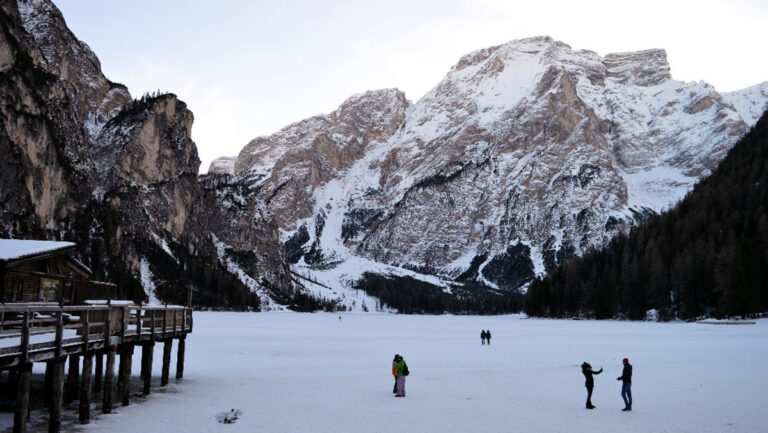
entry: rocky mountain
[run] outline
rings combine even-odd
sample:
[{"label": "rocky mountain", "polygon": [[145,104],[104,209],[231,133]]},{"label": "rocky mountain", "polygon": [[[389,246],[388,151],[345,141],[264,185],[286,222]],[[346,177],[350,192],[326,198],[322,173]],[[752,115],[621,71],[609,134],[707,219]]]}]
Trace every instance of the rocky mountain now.
[{"label": "rocky mountain", "polygon": [[264,201],[256,194],[243,194],[243,185],[209,176],[205,181],[198,178],[199,157],[190,135],[194,115],[172,94],[155,94],[133,99],[125,86],[109,81],[101,71],[99,61],[92,51],[69,31],[59,10],[48,0],[1,0],[0,5],[0,152],[3,156],[3,168],[0,172],[0,237],[65,239],[77,242],[82,260],[93,269],[96,278],[114,281],[131,299],[185,303],[189,289],[194,292],[193,300],[196,305],[231,308],[273,308],[274,299],[284,306],[293,304],[299,290],[292,281],[279,245],[277,226]]},{"label": "rocky mountain", "polygon": [[440,83],[414,104],[395,88],[354,95],[333,112],[294,123],[269,136],[253,139],[235,158],[212,163],[212,171],[245,183],[273,212],[294,271],[311,278],[316,295],[338,297],[351,308],[363,273],[414,278],[439,286],[448,293],[471,282],[497,292],[523,290],[532,277],[607,241],[683,198],[697,181],[711,173],[738,138],[742,136],[768,106],[768,83],[723,95],[704,82],[693,83],[673,80],[663,49],[601,56],[591,51],[578,51],[548,37],[535,37],[481,50],[463,56]]},{"label": "rocky mountain", "polygon": [[[48,0],[0,0],[0,155],[0,237],[73,240],[79,245],[79,256],[99,278],[114,281],[133,299],[184,303],[191,288],[196,305],[227,308],[368,309],[399,308],[404,311],[441,311],[447,301],[461,312],[472,298],[473,310],[493,312],[520,308],[519,296],[533,276],[610,239],[681,199],[697,180],[707,176],[768,105],[768,83],[723,95],[705,83],[688,83],[672,80],[663,50],[601,56],[543,37],[520,40],[471,53],[461,58],[436,87],[414,104],[395,88],[350,96],[336,111],[292,124],[270,136],[256,138],[235,157],[215,160],[206,176],[198,176],[199,159],[190,135],[193,115],[174,94],[153,94],[134,99],[127,88],[104,77],[97,56],[69,30],[59,10]],[[428,299],[429,310],[399,300],[402,289]]]}]

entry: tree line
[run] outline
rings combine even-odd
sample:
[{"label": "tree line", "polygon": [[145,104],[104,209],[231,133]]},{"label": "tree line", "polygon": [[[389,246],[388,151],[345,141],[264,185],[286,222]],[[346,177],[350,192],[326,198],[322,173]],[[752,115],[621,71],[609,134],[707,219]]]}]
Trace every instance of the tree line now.
[{"label": "tree line", "polygon": [[603,249],[589,251],[581,257],[573,258],[544,277],[535,279],[530,285],[525,297],[525,311],[529,316],[645,319],[647,314],[656,320],[691,319],[707,316],[712,317],[754,316],[768,311],[768,111],[752,129],[735,145],[712,175],[700,181],[684,200],[671,210],[651,217],[645,223],[626,234],[618,236]]},{"label": "tree line", "polygon": [[518,291],[496,290],[475,282],[458,283],[449,290],[409,276],[381,275],[373,273],[365,272],[362,279],[355,283],[355,288],[379,299],[379,304],[376,309],[392,308],[403,314],[502,314],[522,311],[523,303],[523,297]]}]

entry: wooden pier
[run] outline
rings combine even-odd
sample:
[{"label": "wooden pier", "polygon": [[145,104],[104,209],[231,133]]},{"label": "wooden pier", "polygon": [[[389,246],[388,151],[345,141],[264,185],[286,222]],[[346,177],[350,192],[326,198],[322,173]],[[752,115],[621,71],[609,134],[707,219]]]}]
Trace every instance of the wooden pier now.
[{"label": "wooden pier", "polygon": [[[178,340],[176,378],[183,378],[185,336],[193,331],[192,309],[178,306],[143,306],[125,302],[112,301],[101,305],[59,306],[46,303],[12,304],[0,305],[0,371],[8,370],[9,383],[14,384],[16,397],[13,433],[25,433],[29,408],[30,386],[33,362],[46,362],[45,379],[46,404],[49,410],[49,432],[59,432],[61,428],[62,403],[79,400],[79,421],[84,424],[89,422],[92,392],[102,396],[101,412],[106,413],[112,412],[115,387],[120,404],[128,405],[130,401],[130,383],[132,359],[136,345],[141,347],[141,377],[143,381],[142,394],[149,394],[152,374],[153,351],[156,342],[163,342],[161,386],[168,384],[173,340]],[[115,378],[115,361],[119,354],[118,378]],[[69,358],[69,372],[65,374],[64,365]]]}]

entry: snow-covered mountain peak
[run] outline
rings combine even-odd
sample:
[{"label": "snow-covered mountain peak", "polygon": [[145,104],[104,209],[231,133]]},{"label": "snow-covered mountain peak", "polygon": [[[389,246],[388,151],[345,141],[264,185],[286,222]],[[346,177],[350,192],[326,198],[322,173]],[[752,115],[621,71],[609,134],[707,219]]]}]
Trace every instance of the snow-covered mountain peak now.
[{"label": "snow-covered mountain peak", "polygon": [[702,177],[707,175],[768,104],[768,90],[765,85],[721,95],[709,84],[673,81],[665,51],[657,49],[601,56],[592,51],[574,49],[547,36],[517,40],[465,54],[433,89],[412,105],[395,88],[351,96],[332,114],[317,116],[289,126],[271,136],[257,138],[239,154],[234,171],[252,175],[281,228],[281,237],[298,272],[309,270],[328,287],[343,287],[367,269],[388,273],[419,271],[423,278],[470,279],[492,288],[513,289],[521,287],[534,275],[592,247],[599,246],[646,217],[675,203]]},{"label": "snow-covered mountain peak", "polygon": [[[345,101],[333,112],[312,117],[290,125],[269,136],[256,138],[247,144],[240,152],[234,166],[234,172],[250,171],[259,175],[265,175],[287,155],[304,155],[314,149],[326,149],[329,145],[339,151],[353,144],[365,146],[368,142],[388,138],[387,130],[393,121],[399,121],[409,104],[403,92],[397,89],[382,89],[353,95]],[[323,140],[318,139],[318,134],[324,134]],[[314,182],[319,181],[315,175]]]}]

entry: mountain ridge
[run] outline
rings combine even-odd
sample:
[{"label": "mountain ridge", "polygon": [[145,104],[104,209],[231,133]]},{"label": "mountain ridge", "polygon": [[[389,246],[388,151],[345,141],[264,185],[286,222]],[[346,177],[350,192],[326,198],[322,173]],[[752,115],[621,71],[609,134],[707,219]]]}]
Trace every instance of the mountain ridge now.
[{"label": "mountain ridge", "polygon": [[[193,301],[199,306],[239,309],[273,309],[292,305],[297,291],[283,260],[272,216],[257,197],[237,199],[237,185],[224,182],[201,182],[197,175],[200,162],[195,145],[190,136],[193,116],[184,103],[171,93],[158,93],[133,99],[125,86],[107,80],[94,53],[69,30],[60,11],[48,0],[0,1],[0,113],[4,122],[0,132],[0,151],[7,156],[0,178],[0,237],[68,240],[76,243],[79,258],[94,271],[94,278],[116,282],[124,296],[137,301],[186,303],[188,291],[194,292]],[[272,255],[253,253],[273,249]]]},{"label": "mountain ridge", "polygon": [[[534,37],[464,54],[442,81],[417,102],[401,104],[389,112],[384,133],[357,150],[355,157],[331,163],[325,158],[362,139],[351,129],[339,135],[333,125],[295,123],[270,136],[257,138],[263,152],[274,152],[261,163],[251,161],[244,148],[237,158],[232,176],[242,176],[261,166],[259,185],[280,225],[282,242],[292,249],[288,256],[299,257],[293,269],[326,275],[325,284],[338,286],[360,277],[359,264],[397,275],[415,270],[440,277],[444,286],[470,269],[472,261],[485,256],[474,277],[492,288],[519,289],[502,281],[521,281],[550,269],[570,256],[600,245],[682,198],[697,180],[711,172],[737,138],[746,132],[768,100],[768,82],[722,96],[707,84],[673,81],[664,49],[600,55],[588,50],[573,51],[568,45],[548,37]],[[325,150],[306,155],[321,176],[306,184],[298,180],[312,170],[292,171],[293,154],[280,151],[290,147],[294,136]],[[519,268],[520,278],[496,275],[508,265]]]}]

